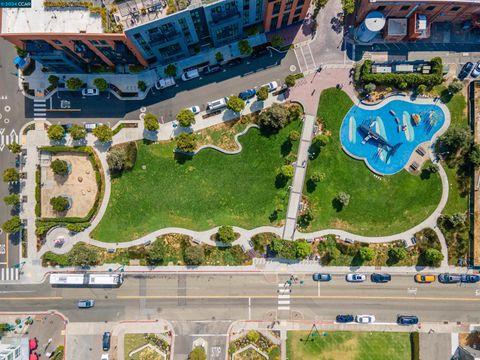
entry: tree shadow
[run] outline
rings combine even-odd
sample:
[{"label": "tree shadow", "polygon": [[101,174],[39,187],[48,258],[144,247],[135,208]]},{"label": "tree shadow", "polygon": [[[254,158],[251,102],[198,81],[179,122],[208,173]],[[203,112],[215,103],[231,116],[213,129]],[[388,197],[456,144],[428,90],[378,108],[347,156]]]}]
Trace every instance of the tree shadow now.
[{"label": "tree shadow", "polygon": [[278,174],[275,179],[275,186],[277,189],[285,187],[288,182],[288,178],[287,178],[281,174]]},{"label": "tree shadow", "polygon": [[310,160],[315,160],[320,154],[321,150],[321,146],[319,146],[317,142],[311,144],[308,150]]},{"label": "tree shadow", "polygon": [[142,141],[144,145],[150,145],[155,143],[155,141],[147,139],[144,138]]},{"label": "tree shadow", "polygon": [[313,181],[310,179],[308,179],[306,183],[306,188],[308,193],[312,193],[316,190],[317,184]]},{"label": "tree shadow", "polygon": [[396,265],[399,261],[397,258],[390,256],[389,256],[386,262],[387,267],[388,266],[392,266]]},{"label": "tree shadow", "polygon": [[452,99],[453,95],[447,90],[449,89],[446,89],[442,91],[440,95],[440,99],[443,103],[447,103]]},{"label": "tree shadow", "polygon": [[270,136],[278,134],[278,133],[280,129],[275,129],[269,126],[260,125],[260,134],[265,137],[269,138]]},{"label": "tree shadow", "polygon": [[358,252],[357,252],[353,257],[351,261],[350,266],[359,267],[357,266],[362,266],[364,262],[361,258]]},{"label": "tree shadow", "polygon": [[281,153],[283,157],[287,156],[291,151],[293,146],[293,144],[289,139],[285,140],[281,146]]},{"label": "tree shadow", "polygon": [[332,201],[332,207],[337,211],[335,212],[339,212],[342,211],[343,207],[343,204],[336,198],[335,197]]},{"label": "tree shadow", "polygon": [[193,156],[191,155],[179,152],[174,152],[174,160],[179,164],[185,164],[187,161],[191,161],[193,158]]},{"label": "tree shadow", "polygon": [[430,179],[431,175],[431,172],[425,169],[424,168],[421,172],[420,177],[422,180],[426,180]]},{"label": "tree shadow", "polygon": [[275,210],[270,214],[269,219],[269,221],[272,223],[278,219],[279,215],[278,211],[276,210]]}]

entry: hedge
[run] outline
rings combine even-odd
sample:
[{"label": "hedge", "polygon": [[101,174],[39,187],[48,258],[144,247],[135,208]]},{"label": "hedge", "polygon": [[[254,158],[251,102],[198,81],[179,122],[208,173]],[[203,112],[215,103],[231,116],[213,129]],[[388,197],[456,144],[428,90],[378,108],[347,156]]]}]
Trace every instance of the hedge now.
[{"label": "hedge", "polygon": [[412,356],[412,360],[419,360],[420,358],[419,354],[420,350],[419,343],[419,333],[417,332],[412,332],[411,334],[410,332],[410,337]]},{"label": "hedge", "polygon": [[373,62],[370,60],[366,60],[363,64],[360,71],[360,78],[363,83],[373,83],[377,85],[384,85],[401,88],[403,83],[407,85],[407,87],[414,87],[423,84],[430,88],[443,82],[443,66],[441,58],[437,57],[430,60],[431,70],[431,74],[410,73],[406,74],[394,73],[371,73]]},{"label": "hedge", "polygon": [[39,168],[38,166],[35,175],[36,186],[35,187],[35,198],[36,202],[35,207],[35,214],[37,218],[42,216],[41,215],[41,173]]}]

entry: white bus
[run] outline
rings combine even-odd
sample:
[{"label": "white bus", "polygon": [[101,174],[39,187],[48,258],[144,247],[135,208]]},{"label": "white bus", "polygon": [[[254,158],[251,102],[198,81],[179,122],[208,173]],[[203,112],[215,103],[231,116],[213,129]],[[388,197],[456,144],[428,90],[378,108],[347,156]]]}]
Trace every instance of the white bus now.
[{"label": "white bus", "polygon": [[54,273],[50,275],[50,285],[57,287],[119,287],[123,282],[123,274],[113,273],[100,273],[96,274],[80,273]]}]

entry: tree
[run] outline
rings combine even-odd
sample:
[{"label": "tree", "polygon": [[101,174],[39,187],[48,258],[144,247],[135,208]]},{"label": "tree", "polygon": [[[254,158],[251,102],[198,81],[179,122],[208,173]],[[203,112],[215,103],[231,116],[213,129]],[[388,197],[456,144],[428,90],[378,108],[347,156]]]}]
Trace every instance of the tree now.
[{"label": "tree", "polygon": [[432,174],[437,173],[439,170],[439,166],[436,164],[430,162],[425,168],[425,170]]},{"label": "tree", "polygon": [[258,120],[260,125],[265,127],[269,127],[273,129],[280,129],[286,126],[290,121],[289,113],[288,109],[284,106],[275,102],[271,107],[261,113]]},{"label": "tree", "polygon": [[441,148],[445,148],[445,150],[454,153],[465,147],[470,146],[472,139],[471,133],[468,129],[457,127],[451,127],[439,138],[439,144]]},{"label": "tree", "polygon": [[258,101],[264,101],[268,98],[269,92],[267,87],[266,86],[262,86],[257,92],[256,96],[257,96]]},{"label": "tree", "polygon": [[312,143],[317,146],[322,147],[328,144],[330,140],[329,136],[328,136],[324,134],[318,134],[320,135],[316,135],[313,140]]},{"label": "tree", "polygon": [[174,77],[176,76],[177,70],[176,66],[173,64],[168,64],[164,69],[164,71],[167,76]]},{"label": "tree", "polygon": [[240,54],[245,55],[250,55],[252,52],[252,48],[250,45],[248,40],[244,39],[238,42],[238,48],[240,52]]},{"label": "tree", "polygon": [[388,254],[389,258],[393,260],[395,263],[399,261],[404,260],[407,256],[407,251],[404,247],[396,246],[397,247],[393,247],[388,250]]},{"label": "tree", "polygon": [[418,86],[417,90],[419,94],[425,94],[425,93],[427,89],[426,85],[422,84]]},{"label": "tree", "polygon": [[355,0],[342,0],[342,7],[345,13],[348,14],[353,14],[355,10]]},{"label": "tree", "polygon": [[184,152],[190,153],[195,151],[196,147],[196,138],[195,134],[191,133],[180,133],[176,138],[176,145],[178,149]]},{"label": "tree", "polygon": [[371,93],[376,90],[376,85],[373,83],[369,83],[364,86],[364,91],[367,93]]},{"label": "tree", "polygon": [[369,247],[361,247],[359,251],[359,255],[362,261],[370,261],[374,259],[376,254],[374,249]]},{"label": "tree", "polygon": [[49,127],[47,132],[48,136],[49,139],[53,141],[59,141],[63,139],[65,135],[65,131],[63,127],[61,125],[55,124]]},{"label": "tree", "polygon": [[154,241],[152,245],[148,247],[147,256],[147,264],[150,265],[162,265],[165,257],[165,245],[162,239],[156,239],[158,240]]},{"label": "tree", "polygon": [[336,247],[328,247],[326,251],[326,256],[328,257],[329,261],[335,260],[339,258],[341,254],[340,250]]},{"label": "tree", "polygon": [[223,53],[219,51],[215,54],[216,61],[218,62],[222,62],[224,59]]},{"label": "tree", "polygon": [[246,336],[249,341],[254,343],[258,342],[260,338],[260,334],[257,331],[253,330],[249,330]]},{"label": "tree", "polygon": [[59,213],[61,213],[65,211],[69,208],[69,201],[66,197],[62,196],[58,196],[50,199],[50,205],[52,206],[53,210]]},{"label": "tree", "polygon": [[104,91],[108,89],[109,85],[107,81],[105,79],[101,78],[95,78],[93,82],[94,86],[100,91]]},{"label": "tree", "polygon": [[285,83],[290,89],[290,87],[294,87],[296,83],[296,79],[295,75],[291,74],[289,74],[285,79]]},{"label": "tree", "polygon": [[344,192],[340,192],[336,194],[336,199],[343,207],[349,205],[350,195]]},{"label": "tree", "polygon": [[108,126],[104,124],[102,124],[93,129],[93,135],[96,136],[99,141],[105,143],[111,141],[113,136],[113,132],[111,128]]},{"label": "tree", "polygon": [[289,115],[291,120],[296,120],[300,118],[300,117],[303,113],[303,108],[298,104],[292,104],[288,107]]},{"label": "tree", "polygon": [[19,181],[20,179],[20,175],[18,171],[14,168],[8,168],[4,170],[3,175],[3,181],[6,182],[12,182]]},{"label": "tree", "polygon": [[312,250],[311,245],[304,240],[299,240],[295,242],[296,252],[297,258],[301,259],[305,258],[311,254],[312,252]]},{"label": "tree", "polygon": [[404,90],[407,89],[408,85],[409,84],[405,81],[400,81],[402,82],[399,82],[397,86],[400,90]]},{"label": "tree", "polygon": [[72,90],[79,90],[83,85],[83,84],[82,80],[76,77],[72,77],[68,79],[67,78],[66,85],[67,89]]},{"label": "tree", "polygon": [[229,244],[233,243],[236,239],[236,235],[232,227],[233,226],[221,226],[218,230],[216,237],[218,241],[223,242],[221,243]]},{"label": "tree", "polygon": [[159,129],[159,125],[157,117],[154,114],[150,113],[146,113],[144,117],[144,127],[149,131],[156,131]]},{"label": "tree", "polygon": [[85,128],[77,124],[75,124],[68,130],[73,140],[80,140],[85,139],[86,135],[86,132]]},{"label": "tree", "polygon": [[288,140],[292,142],[294,141],[298,141],[300,138],[300,133],[298,131],[294,130],[290,131],[288,138],[290,139]]},{"label": "tree", "polygon": [[473,166],[476,168],[480,167],[480,144],[474,144],[471,149],[469,155],[469,159]]},{"label": "tree", "polygon": [[58,85],[59,81],[59,77],[54,75],[49,75],[48,80],[48,81],[52,86],[56,88]]},{"label": "tree", "polygon": [[67,256],[71,265],[76,266],[91,266],[96,265],[99,261],[99,254],[95,248],[83,245],[76,245],[70,251]]},{"label": "tree", "polygon": [[282,37],[278,35],[274,35],[271,39],[271,46],[277,49],[280,49],[282,47],[283,43],[283,39]]},{"label": "tree", "polygon": [[55,160],[51,162],[50,167],[52,169],[53,173],[57,175],[64,176],[68,174],[68,164],[66,161],[59,159],[55,159]]},{"label": "tree", "polygon": [[190,352],[189,356],[189,360],[205,360],[207,359],[205,349],[201,346],[197,346]]},{"label": "tree", "polygon": [[310,179],[312,182],[317,183],[321,181],[324,177],[325,176],[321,174],[323,173],[318,172],[314,172],[311,176]]},{"label": "tree", "polygon": [[294,167],[291,165],[283,165],[279,170],[279,175],[283,176],[285,178],[289,179],[293,177],[294,173]]},{"label": "tree", "polygon": [[185,108],[181,110],[180,110],[176,117],[181,127],[189,127],[193,124],[195,123],[195,116],[193,112],[189,109]]},{"label": "tree", "polygon": [[227,108],[233,111],[233,112],[240,113],[245,107],[245,101],[238,97],[238,96],[232,95],[234,96],[230,96],[228,101],[227,104]]},{"label": "tree", "polygon": [[196,266],[201,265],[204,260],[205,255],[204,252],[204,248],[201,246],[188,246],[184,251],[183,257],[185,262],[187,265]]},{"label": "tree", "polygon": [[20,216],[15,216],[5,222],[2,226],[2,230],[9,234],[18,232],[21,228],[21,221],[19,217]]},{"label": "tree", "polygon": [[127,161],[127,156],[126,152],[123,148],[119,147],[114,147],[108,152],[107,157],[107,163],[109,167],[110,171],[122,171],[125,167],[125,165]]},{"label": "tree", "polygon": [[444,257],[442,253],[438,250],[433,248],[428,248],[425,253],[425,257],[428,262],[433,265],[437,265],[440,264]]},{"label": "tree", "polygon": [[462,83],[458,81],[455,81],[448,85],[448,89],[449,93],[454,94],[458,93],[459,92],[463,89],[463,85]]},{"label": "tree", "polygon": [[448,217],[448,221],[451,227],[454,228],[460,228],[464,226],[467,219],[467,218],[466,214],[462,213],[454,213],[454,214]]},{"label": "tree", "polygon": [[8,144],[7,147],[13,154],[17,154],[21,152],[22,148],[21,145],[15,142]]},{"label": "tree", "polygon": [[5,196],[4,199],[5,204],[11,206],[15,206],[19,204],[20,202],[20,196],[17,194],[12,194]]}]

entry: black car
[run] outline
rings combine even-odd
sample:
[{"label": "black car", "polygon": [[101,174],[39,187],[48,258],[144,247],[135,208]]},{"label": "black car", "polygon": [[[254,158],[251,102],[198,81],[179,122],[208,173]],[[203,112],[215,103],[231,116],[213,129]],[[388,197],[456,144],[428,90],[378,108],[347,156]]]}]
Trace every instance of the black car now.
[{"label": "black car", "polygon": [[103,347],[103,351],[109,351],[110,347],[111,333],[109,332],[104,332],[103,337],[102,345]]},{"label": "black car", "polygon": [[480,281],[480,277],[479,275],[469,274],[462,274],[461,277],[461,282],[464,283],[476,283]]},{"label": "black car", "polygon": [[467,62],[462,68],[458,76],[459,81],[460,80],[464,80],[470,73],[474,66],[472,62]]},{"label": "black car", "polygon": [[268,53],[268,49],[264,47],[258,49],[254,49],[251,55],[249,56],[252,58],[257,58],[263,56],[264,56]]},{"label": "black car", "polygon": [[413,315],[407,315],[409,316],[403,315],[398,315],[397,320],[397,324],[402,325],[413,325],[418,324],[418,317]]},{"label": "black car", "polygon": [[219,65],[210,65],[206,67],[203,72],[205,73],[203,74],[210,74],[222,71],[222,67]]},{"label": "black car", "polygon": [[228,67],[230,67],[238,65],[242,63],[243,62],[242,58],[236,58],[229,60],[225,65]]},{"label": "black car", "polygon": [[374,273],[371,276],[371,281],[377,283],[385,283],[390,281],[391,280],[391,276],[390,274],[386,274]]},{"label": "black car", "polygon": [[353,322],[354,320],[354,316],[352,315],[347,314],[345,315],[337,315],[336,318],[336,322],[339,323],[346,323]]},{"label": "black car", "polygon": [[447,273],[443,273],[438,276],[438,279],[441,284],[442,283],[451,284],[456,283],[460,283],[462,278],[461,279],[461,275],[451,274]]}]

